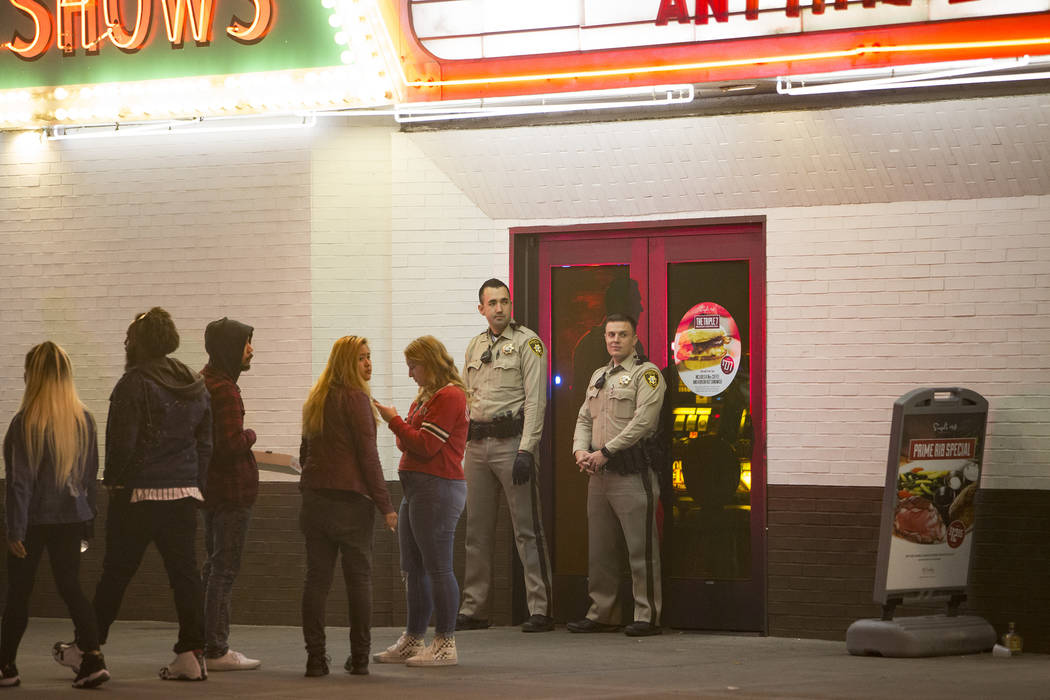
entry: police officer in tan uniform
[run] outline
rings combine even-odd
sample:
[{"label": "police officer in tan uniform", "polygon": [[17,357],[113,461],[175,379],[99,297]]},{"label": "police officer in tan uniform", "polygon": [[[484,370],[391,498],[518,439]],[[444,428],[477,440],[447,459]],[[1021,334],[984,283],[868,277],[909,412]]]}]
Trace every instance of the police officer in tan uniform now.
[{"label": "police officer in tan uniform", "polygon": [[470,425],[464,463],[467,488],[466,558],[463,597],[455,629],[460,630],[488,628],[495,530],[501,489],[507,499],[518,555],[523,565],[529,618],[522,626],[523,632],[545,632],[555,628],[551,612],[552,583],[547,543],[542,526],[536,458],[544,420],[547,385],[546,349],[534,332],[512,321],[509,289],[501,280],[489,279],[479,289],[479,311],[487,320],[488,328],[468,343],[463,377],[470,393],[469,411]]},{"label": "police officer in tan uniform", "polygon": [[653,444],[666,385],[656,365],[636,355],[636,320],[624,314],[610,314],[605,320],[605,340],[611,361],[591,374],[584,402],[579,412],[573,440],[574,455],[581,470],[589,475],[587,511],[589,528],[588,587],[591,603],[586,618],[566,625],[574,633],[620,631],[621,610],[617,595],[623,563],[619,545],[621,532],[626,544],[633,585],[634,621],[624,630],[628,636],[660,635],[661,587],[659,544],[656,520],[659,486],[652,469]]}]

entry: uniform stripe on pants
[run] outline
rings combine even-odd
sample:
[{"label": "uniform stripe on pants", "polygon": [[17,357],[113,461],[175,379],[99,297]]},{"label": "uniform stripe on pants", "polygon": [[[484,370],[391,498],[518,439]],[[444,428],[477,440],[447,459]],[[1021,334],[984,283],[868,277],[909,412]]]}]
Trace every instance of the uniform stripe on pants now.
[{"label": "uniform stripe on pants", "polygon": [[659,624],[658,615],[655,598],[655,576],[653,558],[653,527],[655,520],[655,502],[652,485],[652,472],[648,469],[644,469],[640,474],[642,483],[646,494],[647,503],[646,518],[646,582],[647,598],[652,617],[651,623],[655,625]]},{"label": "uniform stripe on pants", "polygon": [[534,466],[531,481],[531,501],[533,524],[533,530],[536,534],[536,546],[539,558],[540,574],[545,588],[547,605],[546,615],[552,616],[552,585],[550,573],[548,569],[548,555],[546,550],[545,533],[542,526],[542,515],[540,511],[540,502],[538,470]]}]

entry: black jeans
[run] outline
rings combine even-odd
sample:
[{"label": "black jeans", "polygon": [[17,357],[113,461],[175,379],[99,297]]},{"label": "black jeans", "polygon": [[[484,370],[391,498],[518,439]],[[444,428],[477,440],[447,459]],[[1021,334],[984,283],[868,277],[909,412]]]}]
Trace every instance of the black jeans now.
[{"label": "black jeans", "polygon": [[81,537],[84,531],[84,523],[32,525],[28,527],[24,543],[28,555],[23,560],[7,552],[7,597],[0,632],[0,667],[14,662],[28,621],[28,608],[38,566],[43,550],[47,549],[56,586],[69,611],[77,631],[79,646],[84,651],[94,651],[99,649],[98,629],[95,614],[79,583],[80,553]]},{"label": "black jeans", "polygon": [[370,627],[372,596],[371,570],[375,504],[363,495],[350,491],[333,493],[304,489],[300,525],[305,538],[307,565],[302,602],[302,625],[306,650],[312,655],[324,655],[326,651],[325,620],[326,602],[331,586],[337,554],[341,554],[343,575],[348,599],[351,655],[359,658],[368,656],[371,642]]},{"label": "black jeans", "polygon": [[95,593],[94,606],[97,617],[100,642],[105,644],[110,627],[117,616],[126,589],[137,570],[148,545],[154,542],[162,558],[174,596],[179,626],[178,640],[174,647],[176,653],[204,649],[202,586],[195,551],[198,504],[195,500],[188,498],[171,501],[144,501],[130,504],[130,489],[114,489],[110,494],[106,528],[106,549],[103,564],[103,572]]}]

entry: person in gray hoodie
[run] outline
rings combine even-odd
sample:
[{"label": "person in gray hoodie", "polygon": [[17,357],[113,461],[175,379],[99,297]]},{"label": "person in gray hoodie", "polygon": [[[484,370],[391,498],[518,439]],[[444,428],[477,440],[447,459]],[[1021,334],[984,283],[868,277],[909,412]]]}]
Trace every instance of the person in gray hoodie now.
[{"label": "person in gray hoodie", "polygon": [[[179,335],[170,314],[158,306],[136,316],[126,336],[126,370],[110,396],[103,481],[109,492],[103,570],[94,598],[100,643],[105,643],[127,587],[138,568],[148,545],[154,542],[163,560],[174,595],[179,627],[174,660],[159,671],[164,680],[205,680],[207,676],[204,658],[203,600],[200,574],[196,557],[197,510],[202,498],[212,451],[210,398],[203,377],[168,355],[179,347]],[[79,646],[56,643],[53,656],[61,664],[79,667]]]}]

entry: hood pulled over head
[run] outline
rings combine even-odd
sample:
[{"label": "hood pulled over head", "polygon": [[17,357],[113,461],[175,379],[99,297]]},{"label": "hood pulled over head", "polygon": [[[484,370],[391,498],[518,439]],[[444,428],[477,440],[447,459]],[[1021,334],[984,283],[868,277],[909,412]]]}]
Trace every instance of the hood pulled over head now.
[{"label": "hood pulled over head", "polygon": [[242,370],[243,350],[253,335],[253,327],[228,318],[224,317],[208,324],[205,331],[205,348],[209,356],[209,365],[229,375],[233,381],[237,381]]}]

